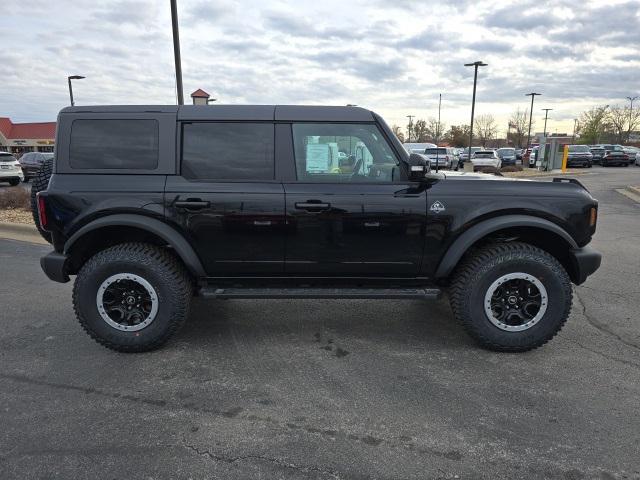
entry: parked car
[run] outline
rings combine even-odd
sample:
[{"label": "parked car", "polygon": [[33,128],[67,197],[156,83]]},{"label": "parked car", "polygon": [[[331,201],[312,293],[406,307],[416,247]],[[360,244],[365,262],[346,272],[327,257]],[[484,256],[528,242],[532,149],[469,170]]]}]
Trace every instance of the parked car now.
[{"label": "parked car", "polygon": [[22,168],[24,175],[24,181],[27,182],[31,178],[33,178],[40,168],[45,159],[53,158],[54,154],[53,152],[28,152],[20,157],[19,162]]},{"label": "parked car", "polygon": [[502,166],[516,165],[516,152],[515,148],[499,148],[496,152],[502,163]]},{"label": "parked car", "polygon": [[492,150],[480,150],[473,153],[471,161],[473,165],[475,171],[480,170],[487,167],[492,167],[497,169],[501,168],[501,160],[497,155],[496,151]]},{"label": "parked car", "polygon": [[602,157],[605,155],[606,151],[604,147],[600,145],[595,145],[590,147],[590,151],[592,154],[593,158],[592,162],[596,164],[600,164],[601,162]]},{"label": "parked car", "polygon": [[568,148],[567,167],[582,167],[591,168],[593,164],[593,155],[590,149],[587,145],[569,145]]},{"label": "parked car", "polygon": [[458,157],[453,148],[445,147],[436,147],[434,148],[427,148],[424,153],[432,169],[439,168],[451,169],[458,170]]},{"label": "parked car", "polygon": [[604,156],[601,161],[601,165],[604,167],[611,166],[622,166],[626,167],[630,165],[632,161],[628,154],[625,153],[621,150],[612,150],[607,152]]},{"label": "parked car", "polygon": [[518,160],[522,160],[522,156],[524,151],[525,150],[521,148],[517,148],[515,149],[516,159]]},{"label": "parked car", "polygon": [[18,185],[24,178],[24,176],[19,161],[11,153],[5,152],[0,152],[0,182],[7,182],[12,186]]},{"label": "parked car", "polygon": [[633,146],[623,146],[623,151],[628,155],[632,162],[633,163],[635,162],[635,158],[638,153],[640,153],[640,148]]},{"label": "parked car", "polygon": [[[142,106],[92,106],[63,108],[57,119],[58,146],[54,162],[47,160],[33,182],[45,188],[36,192],[38,223],[51,234],[53,251],[41,258],[41,267],[50,280],[65,283],[75,276],[72,299],[78,322],[95,341],[120,352],[139,352],[161,348],[188,319],[192,298],[289,298],[436,299],[447,289],[453,313],[479,345],[492,350],[519,352],[539,347],[554,337],[565,323],[571,310],[572,284],[580,284],[600,267],[601,255],[588,246],[596,230],[598,202],[579,181],[528,182],[477,174],[433,174],[421,154],[409,154],[377,114],[359,107],[224,105],[214,108],[196,105]],[[335,144],[351,156],[361,144],[370,153],[358,157],[351,173],[335,172],[331,165]]]},{"label": "parked car", "polygon": [[437,145],[430,143],[404,143],[403,145],[408,153],[415,153],[424,154],[427,148],[436,148]]},{"label": "parked car", "polygon": [[635,160],[635,164],[636,166],[640,166],[640,153],[639,151],[636,155]]},{"label": "parked car", "polygon": [[522,162],[523,166],[526,165],[531,168],[535,167],[538,157],[539,146],[535,146],[527,149],[523,152],[522,158]]},{"label": "parked car", "polygon": [[[463,167],[463,163],[469,161],[469,149],[468,147],[463,149],[462,153],[460,153],[459,157],[459,161],[460,167]],[[475,147],[471,147],[471,155],[473,156],[474,153],[484,149],[481,147],[477,146]]]}]

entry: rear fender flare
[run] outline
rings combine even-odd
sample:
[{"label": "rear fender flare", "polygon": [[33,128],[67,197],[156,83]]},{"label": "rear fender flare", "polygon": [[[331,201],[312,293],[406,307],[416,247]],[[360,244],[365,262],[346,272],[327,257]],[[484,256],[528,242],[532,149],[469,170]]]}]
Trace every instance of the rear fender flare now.
[{"label": "rear fender flare", "polygon": [[129,227],[133,227],[147,231],[163,239],[167,244],[171,246],[184,263],[190,273],[199,278],[207,276],[202,264],[193,248],[183,235],[170,226],[157,219],[141,215],[129,214],[115,214],[99,218],[83,226],[68,239],[64,246],[64,253],[68,254],[76,242],[86,234],[97,229],[114,226]]},{"label": "rear fender flare", "polygon": [[575,241],[568,232],[556,224],[546,219],[528,215],[506,215],[485,220],[480,223],[475,225],[464,232],[458,237],[448,249],[441,261],[436,271],[435,278],[444,278],[450,275],[462,257],[474,243],[486,236],[494,232],[508,228],[519,227],[532,227],[547,230],[556,234],[565,240],[572,249],[579,248]]}]

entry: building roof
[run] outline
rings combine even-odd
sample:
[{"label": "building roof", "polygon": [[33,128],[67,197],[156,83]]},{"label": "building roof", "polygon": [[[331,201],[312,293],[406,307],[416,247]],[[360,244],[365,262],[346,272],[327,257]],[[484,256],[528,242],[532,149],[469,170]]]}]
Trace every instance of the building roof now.
[{"label": "building roof", "polygon": [[210,94],[201,89],[199,89],[190,94],[191,97],[202,98],[210,98]]},{"label": "building roof", "polygon": [[0,131],[6,139],[55,139],[56,122],[15,123],[13,123],[8,117],[0,117]]}]

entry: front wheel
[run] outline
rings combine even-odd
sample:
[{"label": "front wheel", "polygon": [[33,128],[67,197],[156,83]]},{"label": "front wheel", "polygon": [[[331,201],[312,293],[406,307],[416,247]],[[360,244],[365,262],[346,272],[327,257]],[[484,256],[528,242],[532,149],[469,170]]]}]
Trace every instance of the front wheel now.
[{"label": "front wheel", "polygon": [[114,246],[99,252],[89,259],[80,270],[75,281],[73,293],[74,308],[80,324],[94,340],[108,348],[123,352],[141,352],[160,348],[183,325],[188,315],[193,289],[192,281],[181,262],[168,251],[158,246],[141,243],[128,243]]},{"label": "front wheel", "polygon": [[487,246],[468,256],[457,269],[450,293],[450,303],[455,316],[462,324],[468,333],[483,347],[494,351],[521,352],[531,350],[544,344],[557,334],[569,316],[572,300],[571,284],[568,274],[556,258],[540,248],[524,243],[513,242]]},{"label": "front wheel", "polygon": [[20,181],[20,179],[18,178],[14,179],[9,179],[8,181],[10,185],[11,186],[15,186],[19,185]]}]

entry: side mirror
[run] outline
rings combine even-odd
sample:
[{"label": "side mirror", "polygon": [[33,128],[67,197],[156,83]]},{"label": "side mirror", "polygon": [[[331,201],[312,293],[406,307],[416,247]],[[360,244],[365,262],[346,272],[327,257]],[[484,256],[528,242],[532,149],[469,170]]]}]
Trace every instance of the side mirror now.
[{"label": "side mirror", "polygon": [[420,154],[412,153],[409,157],[407,164],[408,168],[408,173],[409,181],[423,181],[426,174],[430,172],[430,166],[426,159]]}]

